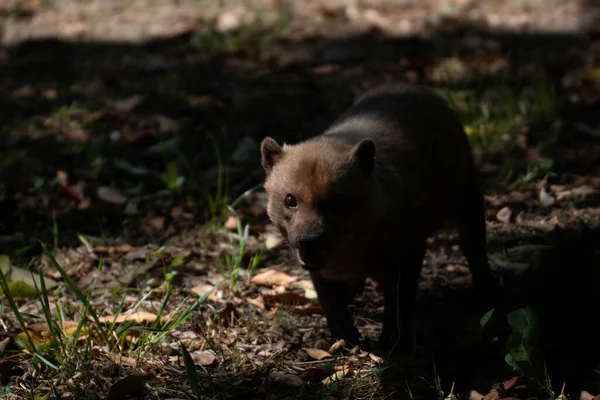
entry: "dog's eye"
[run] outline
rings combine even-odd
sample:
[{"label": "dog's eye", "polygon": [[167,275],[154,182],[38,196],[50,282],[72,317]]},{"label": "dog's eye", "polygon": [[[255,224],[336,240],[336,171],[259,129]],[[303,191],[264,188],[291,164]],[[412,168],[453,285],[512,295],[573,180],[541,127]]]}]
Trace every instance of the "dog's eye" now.
[{"label": "dog's eye", "polygon": [[295,208],[297,205],[297,201],[295,197],[296,196],[290,195],[292,194],[287,194],[284,201],[286,207],[291,208]]}]

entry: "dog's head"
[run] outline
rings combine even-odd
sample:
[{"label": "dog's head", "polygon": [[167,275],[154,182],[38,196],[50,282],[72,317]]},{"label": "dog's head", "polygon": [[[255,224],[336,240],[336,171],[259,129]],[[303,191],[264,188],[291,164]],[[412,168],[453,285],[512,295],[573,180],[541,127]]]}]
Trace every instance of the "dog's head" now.
[{"label": "dog's head", "polygon": [[273,138],[267,137],[261,143],[262,164],[266,174],[265,189],[268,196],[267,210],[269,217],[295,252],[300,265],[310,271],[317,271],[327,267],[328,261],[339,252],[350,237],[356,237],[361,226],[357,221],[367,217],[372,174],[375,163],[375,143],[370,139],[364,139],[352,147],[339,143],[315,140],[303,142],[293,146],[285,145],[281,147]]}]

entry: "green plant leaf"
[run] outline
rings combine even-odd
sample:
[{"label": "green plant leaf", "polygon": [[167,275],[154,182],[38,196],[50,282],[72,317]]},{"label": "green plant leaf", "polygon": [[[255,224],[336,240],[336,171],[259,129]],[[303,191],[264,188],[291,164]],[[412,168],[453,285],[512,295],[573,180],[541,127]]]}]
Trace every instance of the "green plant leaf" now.
[{"label": "green plant leaf", "polygon": [[532,346],[534,341],[535,317],[535,313],[534,309],[530,307],[526,307],[514,311],[510,313],[507,317],[509,323],[512,327],[514,332],[520,333],[523,343],[527,346]]},{"label": "green plant leaf", "polygon": [[5,255],[0,255],[0,271],[5,275],[6,279],[10,279],[12,268],[9,256]]},{"label": "green plant leaf", "polygon": [[513,332],[506,342],[506,348],[508,352],[504,360],[512,367],[520,370],[527,374],[533,374],[534,370],[532,358],[535,342],[535,317],[533,308],[528,307],[515,310],[507,316],[508,321],[512,328]]},{"label": "green plant leaf", "polygon": [[505,362],[515,370],[518,370],[519,368],[518,364],[516,363],[510,354],[506,354],[505,357]]},{"label": "green plant leaf", "polygon": [[[33,287],[22,281],[17,281],[15,282],[8,282],[8,289],[10,293],[15,299],[22,298],[28,298],[33,297],[38,293]],[[0,287],[0,294],[4,293]]]},{"label": "green plant leaf", "polygon": [[183,344],[180,343],[182,355],[187,376],[190,386],[193,392],[197,399],[199,399],[198,382],[198,378],[197,376],[195,364],[190,354]]},{"label": "green plant leaf", "polygon": [[48,400],[49,397],[52,392],[53,391],[48,391],[45,395],[41,396],[40,395],[36,395],[34,396],[34,400]]},{"label": "green plant leaf", "polygon": [[480,325],[483,330],[487,325],[489,322],[495,310],[495,308],[490,310],[483,315],[480,320]]},{"label": "green plant leaf", "polygon": [[[41,284],[39,277],[34,275],[29,271],[25,269],[17,267],[11,264],[9,256],[5,255],[0,255],[0,270],[4,275],[8,283],[8,288],[12,296],[16,298],[34,297],[37,293],[37,289]],[[46,289],[50,290],[58,286],[57,282],[52,279],[45,277]],[[0,288],[0,294],[4,293]]]}]

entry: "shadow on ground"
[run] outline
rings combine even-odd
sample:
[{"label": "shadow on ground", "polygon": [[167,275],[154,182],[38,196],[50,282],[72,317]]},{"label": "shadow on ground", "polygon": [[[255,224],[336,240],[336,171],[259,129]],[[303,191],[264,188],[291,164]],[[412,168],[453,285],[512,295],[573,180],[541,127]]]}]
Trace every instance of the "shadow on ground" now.
[{"label": "shadow on ground", "polygon": [[[429,38],[391,39],[372,34],[340,40],[311,40],[299,43],[271,43],[262,47],[252,46],[230,53],[190,48],[188,35],[135,46],[116,43],[68,43],[51,40],[22,43],[16,47],[3,50],[0,83],[0,113],[3,159],[2,180],[8,195],[35,187],[37,178],[53,179],[58,168],[69,172],[72,181],[81,180],[83,195],[100,185],[138,188],[143,195],[165,188],[165,183],[148,171],[133,168],[138,164],[148,165],[150,170],[164,172],[167,163],[175,160],[186,179],[185,190],[202,201],[202,192],[215,190],[216,181],[208,170],[216,164],[214,143],[208,137],[214,137],[222,154],[231,155],[244,137],[253,138],[229,169],[234,197],[262,180],[262,173],[258,167],[257,142],[265,135],[292,142],[318,133],[361,92],[370,86],[390,80],[405,80],[408,74],[421,83],[438,85],[430,76],[436,61],[444,57],[457,56],[463,59],[501,56],[508,64],[500,74],[491,73],[444,85],[451,88],[472,87],[484,90],[499,79],[509,88],[519,88],[535,79],[544,78],[561,91],[560,82],[567,72],[582,65],[591,40],[576,36],[557,36],[498,35],[469,31],[462,34]],[[61,212],[70,208],[64,204],[30,204],[28,209],[14,213],[15,203],[3,204],[3,234],[15,229],[41,234],[48,223],[49,209],[55,208],[64,228],[82,226],[96,233],[121,231],[122,215],[113,207],[102,207],[95,202],[83,211]],[[565,105],[561,119],[595,126],[599,122],[592,106],[573,109]],[[123,111],[111,113],[108,103],[141,95],[144,99],[140,106],[115,105]],[[589,165],[567,165],[571,170],[595,168]],[[161,141],[167,143],[162,151],[153,146]],[[565,140],[574,141],[570,132]],[[578,139],[574,145],[586,146]],[[100,212],[106,221],[97,220]]]}]

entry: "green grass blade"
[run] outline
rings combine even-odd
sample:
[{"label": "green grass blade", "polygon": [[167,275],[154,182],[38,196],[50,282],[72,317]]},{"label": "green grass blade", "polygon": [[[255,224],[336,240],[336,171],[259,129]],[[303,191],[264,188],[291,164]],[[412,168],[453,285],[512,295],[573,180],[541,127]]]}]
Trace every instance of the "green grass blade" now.
[{"label": "green grass blade", "polygon": [[38,289],[32,273],[32,279],[36,288],[40,293],[40,299],[41,307],[52,337],[51,344],[57,354],[64,354],[65,347],[64,346],[64,335],[61,328],[52,316],[50,309],[50,305],[47,288],[45,282],[44,276],[41,270],[39,272],[40,284],[41,288]]},{"label": "green grass blade", "polygon": [[181,350],[185,368],[188,380],[193,393],[199,400],[198,378],[195,365],[193,360],[190,354],[183,344],[180,341]]},{"label": "green grass blade", "polygon": [[[83,304],[89,304],[89,298],[83,295],[83,294],[72,279],[66,272],[58,263],[51,252],[46,245],[42,243],[42,247],[44,252],[48,257],[53,267],[57,269],[61,275],[65,282],[74,293],[78,299]],[[108,336],[95,311],[90,307],[88,311],[96,323],[96,327],[104,343],[109,343]]]},{"label": "green grass blade", "polygon": [[55,365],[39,353],[34,353],[34,356],[39,359],[47,365],[56,370],[59,370],[59,367]]},{"label": "green grass blade", "polygon": [[9,285],[3,272],[0,269],[0,285],[3,291],[4,295],[7,299],[9,303],[11,308],[15,314],[21,328],[25,333],[32,347],[30,348],[34,351],[36,350],[36,346],[32,339],[25,323],[16,303],[10,293]]}]

